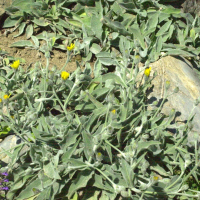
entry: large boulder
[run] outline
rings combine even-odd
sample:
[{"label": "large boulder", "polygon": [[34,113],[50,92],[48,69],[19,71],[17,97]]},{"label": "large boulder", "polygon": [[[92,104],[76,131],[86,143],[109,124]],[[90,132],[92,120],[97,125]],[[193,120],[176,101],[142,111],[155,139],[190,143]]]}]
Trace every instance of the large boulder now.
[{"label": "large boulder", "polygon": [[[173,93],[174,89],[177,87],[179,88],[179,92],[172,95],[168,97],[167,102],[164,103],[163,107],[161,112],[169,116],[170,111],[174,108],[178,115],[176,118],[176,122],[178,121],[184,123],[187,121],[190,116],[192,110],[196,99],[198,99],[200,95],[200,78],[196,69],[192,65],[189,61],[181,57],[176,58],[171,56],[167,56],[162,58],[154,63],[150,64],[151,69],[152,67],[152,72],[150,76],[152,76],[153,72],[157,71],[157,75],[152,82],[153,87],[152,91],[149,96],[149,99],[160,101],[163,99],[166,91],[165,88],[166,81],[170,81],[170,86],[167,92],[169,94]],[[200,103],[193,111],[193,115],[195,112],[195,116],[193,122],[193,131],[200,133]]]}]

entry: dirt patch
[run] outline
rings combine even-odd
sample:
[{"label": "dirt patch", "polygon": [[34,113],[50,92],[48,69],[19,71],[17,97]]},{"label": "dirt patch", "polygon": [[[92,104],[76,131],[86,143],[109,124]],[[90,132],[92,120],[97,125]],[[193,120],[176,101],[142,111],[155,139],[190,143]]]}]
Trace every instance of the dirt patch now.
[{"label": "dirt patch", "polygon": [[[10,47],[10,45],[14,42],[22,40],[26,40],[26,36],[24,35],[14,38],[13,36],[17,35],[17,32],[14,32],[5,37],[4,31],[0,31],[0,48],[5,51],[9,53],[9,56],[12,56],[16,58],[21,58],[25,60],[25,64],[22,65],[26,68],[31,64],[33,64],[37,61],[41,62],[43,66],[46,66],[46,59],[43,53],[33,49],[27,48],[20,48]],[[58,50],[54,49],[51,53],[50,63],[49,67],[57,66],[58,69],[60,69],[64,66],[67,59],[67,52],[65,52]],[[71,72],[75,71],[77,67],[76,65],[76,61],[74,60],[81,61],[81,57],[82,56],[78,55],[73,57],[72,61],[68,63],[65,69],[66,71]]]}]

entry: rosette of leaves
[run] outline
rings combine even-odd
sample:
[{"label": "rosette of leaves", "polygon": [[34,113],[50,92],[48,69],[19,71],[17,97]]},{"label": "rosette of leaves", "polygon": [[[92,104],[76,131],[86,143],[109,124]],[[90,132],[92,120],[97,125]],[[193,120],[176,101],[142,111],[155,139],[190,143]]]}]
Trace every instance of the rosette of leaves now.
[{"label": "rosette of leaves", "polygon": [[122,55],[119,42],[122,35],[129,41],[133,42],[131,55],[139,55],[142,63],[149,62],[154,62],[164,55],[180,55],[186,57],[193,57],[197,63],[199,51],[198,45],[199,41],[198,33],[199,35],[199,17],[194,18],[191,14],[186,13],[182,13],[180,9],[176,9],[171,6],[164,5],[162,1],[126,1],[118,0],[116,1],[99,1],[95,2],[95,5],[82,6],[87,4],[85,1],[78,2],[71,11],[71,15],[66,17],[66,23],[68,23],[71,33],[69,36],[73,38],[79,38],[76,44],[80,52],[84,56],[83,61],[86,62],[91,60],[93,53],[97,58],[97,54],[104,51],[114,54],[117,52],[118,56]]},{"label": "rosette of leaves", "polygon": [[[132,71],[129,79],[127,75],[126,67],[116,67],[115,73],[100,74],[93,79],[90,76],[90,71],[86,70],[82,72],[79,68],[64,82],[60,77],[60,73],[55,69],[47,72],[36,66],[33,70],[22,73],[23,81],[16,82],[16,87],[24,92],[22,96],[13,96],[6,106],[15,113],[17,119],[13,120],[3,117],[15,133],[23,139],[23,143],[15,148],[11,161],[8,166],[10,170],[9,174],[13,176],[7,198],[20,200],[32,198],[36,200],[47,199],[76,198],[81,195],[81,199],[88,199],[92,194],[95,199],[113,199],[125,198],[138,199],[163,198],[172,199],[186,196],[189,200],[199,196],[199,191],[191,191],[185,185],[191,175],[197,182],[199,178],[199,142],[198,138],[188,140],[188,125],[181,129],[171,124],[175,116],[175,111],[168,116],[161,115],[158,106],[151,110],[147,110],[147,91],[151,84],[152,77],[141,84],[137,77],[137,72]],[[166,128],[176,128],[176,134],[169,133]],[[24,145],[29,146],[23,154],[20,153]],[[4,85],[8,84],[5,79]]]},{"label": "rosette of leaves", "polygon": [[69,28],[68,27],[68,24],[63,20],[67,13],[70,13],[70,9],[69,9],[62,5],[66,2],[64,1],[50,1],[30,0],[15,0],[10,7],[6,8],[6,12],[10,15],[5,21],[3,27],[5,28],[14,27],[13,31],[17,29],[19,30],[19,33],[15,36],[13,37],[17,37],[25,32],[26,34],[27,39],[29,39],[33,34],[36,28],[42,28],[42,30],[49,30],[62,34],[66,34],[65,29]]}]

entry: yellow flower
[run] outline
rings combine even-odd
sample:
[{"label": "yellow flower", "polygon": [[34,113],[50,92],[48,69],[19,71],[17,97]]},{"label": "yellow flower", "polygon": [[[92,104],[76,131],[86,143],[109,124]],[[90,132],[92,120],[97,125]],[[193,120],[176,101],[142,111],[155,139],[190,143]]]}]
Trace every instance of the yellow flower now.
[{"label": "yellow flower", "polygon": [[102,155],[99,151],[97,154],[98,157],[101,157]]},{"label": "yellow flower", "polygon": [[18,60],[14,62],[13,63],[11,66],[12,68],[17,69],[19,67],[20,63],[20,61]]},{"label": "yellow flower", "polygon": [[96,157],[98,161],[102,161],[103,157],[101,152],[98,152],[96,155]]},{"label": "yellow flower", "polygon": [[151,69],[151,67],[147,68],[146,68],[144,72],[144,74],[148,77],[149,77]]},{"label": "yellow flower", "polygon": [[70,51],[74,49],[75,45],[74,43],[71,43],[70,46],[67,46],[67,49]]},{"label": "yellow flower", "polygon": [[11,96],[9,95],[5,94],[3,97],[5,99],[7,99]]},{"label": "yellow flower", "polygon": [[154,181],[157,181],[159,179],[157,178],[159,177],[155,176],[153,177]]},{"label": "yellow flower", "polygon": [[69,76],[71,74],[67,73],[69,72],[63,71],[61,73],[61,78],[64,80],[66,80]]},{"label": "yellow flower", "polygon": [[111,111],[114,115],[116,112],[116,110],[114,109]]},{"label": "yellow flower", "polygon": [[0,97],[0,102],[1,104],[2,100]]}]

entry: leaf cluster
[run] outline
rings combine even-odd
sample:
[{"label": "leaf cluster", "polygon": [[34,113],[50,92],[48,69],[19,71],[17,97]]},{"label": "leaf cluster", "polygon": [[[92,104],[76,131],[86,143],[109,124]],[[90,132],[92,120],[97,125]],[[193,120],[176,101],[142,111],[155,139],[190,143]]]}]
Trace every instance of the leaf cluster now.
[{"label": "leaf cluster", "polygon": [[[66,1],[62,0],[58,1],[48,0],[49,1],[34,0],[16,0],[10,7],[6,9],[10,17],[5,20],[4,28],[15,26],[13,30],[19,29],[19,33],[16,37],[26,32],[27,39],[31,38],[35,42],[34,30],[38,27],[43,29],[40,31],[54,32],[58,38],[63,40],[66,35],[66,31],[71,32],[66,36],[70,41],[75,40],[78,48],[78,52],[84,56],[83,63],[90,61],[93,55],[97,56],[100,52],[107,52],[121,56],[119,37],[123,35],[127,41],[131,41],[131,55],[135,56],[140,55],[140,61],[147,64],[155,61],[164,55],[172,55],[177,56],[192,57],[197,64],[199,63],[199,30],[200,18],[189,13],[182,13],[180,9],[176,9],[169,5],[165,5],[163,1],[158,0],[154,1],[147,0],[143,1],[126,1],[120,0],[114,1],[110,0],[96,1],[88,1],[80,0]],[[23,41],[12,46],[32,46],[31,42],[26,43]],[[60,40],[58,40],[54,47],[64,50],[66,50],[63,44],[58,44]],[[105,66],[105,62],[101,62],[101,66]]]},{"label": "leaf cluster", "polygon": [[[115,73],[108,73],[91,78],[91,72],[88,67],[82,72],[79,68],[65,81],[60,78],[60,72],[56,68],[46,71],[37,62],[33,68],[28,68],[25,72],[21,67],[17,72],[7,66],[1,68],[1,77],[5,77],[1,85],[2,89],[13,95],[0,106],[7,106],[7,114],[1,113],[1,120],[8,125],[13,132],[21,138],[23,142],[14,149],[11,161],[8,166],[12,179],[9,191],[7,195],[7,199],[25,199],[32,198],[36,200],[43,199],[58,199],[63,198],[70,199],[73,195],[82,193],[82,199],[87,199],[91,192],[97,199],[117,199],[121,197],[135,199],[166,198],[171,199],[181,196],[189,198],[198,197],[198,190],[193,195],[185,184],[191,175],[198,182],[199,174],[199,141],[196,134],[193,139],[188,137],[189,126],[177,127],[171,123],[176,115],[173,110],[168,117],[159,113],[160,107],[154,106],[153,110],[148,110],[147,94],[152,78],[147,79],[142,85],[137,78],[139,72],[132,70],[127,77],[127,68],[117,67]],[[176,134],[169,133],[166,128],[176,128]],[[180,174],[175,173],[176,169],[180,169]]]},{"label": "leaf cluster", "polygon": [[[151,104],[147,99],[153,77],[143,77],[142,72],[138,67],[139,61],[148,64],[158,59],[162,52],[169,55],[197,56],[199,52],[198,45],[199,39],[198,34],[199,18],[191,15],[182,13],[177,9],[160,4],[161,1],[140,0],[136,1],[108,0],[96,1],[76,0],[64,1],[22,1],[16,0],[7,10],[11,15],[5,22],[4,27],[15,26],[21,33],[25,30],[34,43],[26,41],[16,43],[12,46],[28,46],[43,52],[47,60],[46,70],[37,61],[32,69],[31,65],[25,70],[20,67],[16,70],[9,68],[9,61],[13,58],[7,59],[5,52],[0,52],[0,85],[2,94],[11,94],[10,98],[0,103],[1,108],[6,108],[6,112],[1,112],[1,121],[13,131],[23,142],[17,146],[11,155],[11,161],[8,166],[12,179],[7,199],[33,199],[37,200],[50,199],[70,199],[79,196],[83,199],[88,199],[92,194],[93,199],[162,199],[193,199],[199,197],[199,191],[189,189],[190,179],[199,183],[199,134],[194,134],[190,136],[192,116],[186,124],[179,127],[173,123],[176,114],[173,109],[168,117],[160,113],[163,104],[167,96],[167,92],[161,105]],[[64,48],[54,42],[60,39],[66,39],[65,33],[61,32],[65,28],[71,31],[67,38],[75,43],[75,52],[68,52],[67,64],[74,53],[83,53],[83,63],[77,63],[77,70],[71,74],[67,80],[62,80],[60,76],[61,71],[55,67],[50,70],[49,65],[50,52],[53,47]],[[33,35],[34,26],[45,27],[45,31],[38,36]],[[94,54],[96,59],[93,71],[89,62]],[[39,40],[46,40],[45,45],[41,47]],[[114,66],[114,73],[106,71]],[[82,72],[80,65],[84,63],[85,68]],[[63,26],[62,17],[67,17]],[[54,33],[48,33],[50,27]],[[173,134],[168,130],[174,130]]]}]

